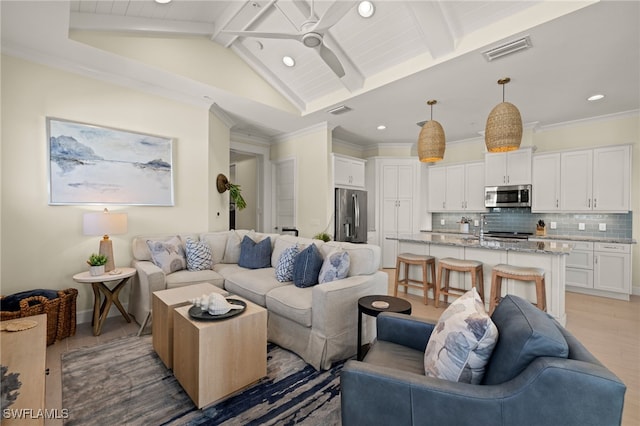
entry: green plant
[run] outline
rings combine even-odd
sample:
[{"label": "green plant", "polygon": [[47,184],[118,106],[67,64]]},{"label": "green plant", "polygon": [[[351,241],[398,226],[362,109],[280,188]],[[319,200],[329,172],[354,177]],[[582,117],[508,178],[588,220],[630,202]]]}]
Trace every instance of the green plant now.
[{"label": "green plant", "polygon": [[331,241],[331,236],[328,234],[324,232],[321,232],[313,236],[313,239],[317,239],[327,242]]},{"label": "green plant", "polygon": [[108,259],[105,255],[92,253],[88,260],[85,262],[91,266],[101,266],[106,264],[108,260]]},{"label": "green plant", "polygon": [[244,199],[241,194],[241,190],[240,185],[235,184],[228,182],[227,187],[229,191],[230,197],[234,202],[238,210],[242,210],[242,209],[246,208],[246,203]]}]

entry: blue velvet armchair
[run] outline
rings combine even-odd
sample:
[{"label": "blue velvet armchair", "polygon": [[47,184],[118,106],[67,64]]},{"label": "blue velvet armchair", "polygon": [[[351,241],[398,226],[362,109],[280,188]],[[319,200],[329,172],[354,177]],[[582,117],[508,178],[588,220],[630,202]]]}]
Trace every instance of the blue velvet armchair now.
[{"label": "blue velvet armchair", "polygon": [[424,376],[424,351],[435,324],[402,314],[382,313],[377,317],[377,338],[362,362],[352,360],[347,362],[341,374],[342,422],[344,426],[359,425],[456,425],[564,425],[620,425],[626,386],[594,357],[576,338],[552,318],[523,299],[513,296],[506,296],[495,310],[492,319],[499,331],[499,338],[487,365],[483,381],[478,385],[455,382]]}]

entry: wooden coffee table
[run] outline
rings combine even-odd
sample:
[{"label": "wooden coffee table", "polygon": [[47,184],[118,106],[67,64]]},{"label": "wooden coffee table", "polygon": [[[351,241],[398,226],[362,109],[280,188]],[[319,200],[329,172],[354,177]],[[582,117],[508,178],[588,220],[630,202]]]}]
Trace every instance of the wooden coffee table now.
[{"label": "wooden coffee table", "polygon": [[189,315],[190,304],[174,310],[173,374],[199,409],[223,399],[247,387],[266,375],[267,349],[267,310],[238,296],[229,296],[244,301],[247,305],[245,311],[235,317],[214,321],[193,320]]},{"label": "wooden coffee table", "polygon": [[191,306],[187,299],[196,298],[214,292],[227,296],[228,292],[209,283],[202,283],[153,292],[152,299],[152,310],[153,314],[152,329],[152,340],[154,349],[167,368],[172,368],[173,364],[173,315],[175,308],[187,305]]}]

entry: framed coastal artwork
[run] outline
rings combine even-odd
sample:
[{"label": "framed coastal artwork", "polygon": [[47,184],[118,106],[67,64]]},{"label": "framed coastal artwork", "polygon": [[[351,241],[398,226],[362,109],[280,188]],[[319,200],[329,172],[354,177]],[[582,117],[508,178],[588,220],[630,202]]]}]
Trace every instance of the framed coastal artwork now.
[{"label": "framed coastal artwork", "polygon": [[160,206],[174,206],[173,185],[172,139],[163,137],[47,117],[47,130],[49,162],[49,205],[102,204]]}]

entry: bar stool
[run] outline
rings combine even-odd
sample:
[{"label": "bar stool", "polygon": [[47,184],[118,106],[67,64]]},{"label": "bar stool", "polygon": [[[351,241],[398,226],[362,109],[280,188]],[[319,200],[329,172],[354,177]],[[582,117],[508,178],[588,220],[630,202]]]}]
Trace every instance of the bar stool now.
[{"label": "bar stool", "polygon": [[[400,286],[404,286],[405,293],[407,293],[409,287],[423,289],[424,295],[424,304],[427,304],[429,288],[434,288],[435,274],[435,259],[433,256],[413,254],[411,253],[403,253],[397,256],[396,269],[396,277],[394,291],[394,296],[397,296],[398,288]],[[422,281],[409,278],[409,265],[416,265],[422,267]],[[399,278],[401,265],[404,264],[404,277],[402,280]],[[429,282],[427,278],[427,270],[430,269],[431,281]]]},{"label": "bar stool", "polygon": [[[438,276],[435,288],[435,307],[438,307],[439,299],[441,293],[445,296],[444,301],[448,304],[448,295],[460,296],[468,290],[462,288],[450,287],[449,279],[450,271],[456,271],[460,272],[471,273],[471,286],[476,287],[482,300],[484,300],[484,289],[483,266],[482,262],[471,260],[452,258],[443,258],[439,260],[438,271]],[[445,281],[443,286],[442,281],[443,269]]]},{"label": "bar stool", "polygon": [[490,305],[489,314],[491,315],[496,307],[500,303],[501,297],[501,290],[502,278],[506,278],[521,281],[535,282],[536,288],[536,301],[535,306],[546,312],[545,272],[542,268],[528,267],[522,267],[505,264],[498,264],[493,267],[490,300]]}]

